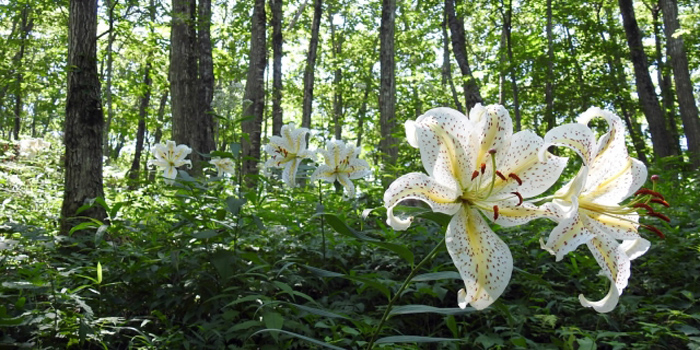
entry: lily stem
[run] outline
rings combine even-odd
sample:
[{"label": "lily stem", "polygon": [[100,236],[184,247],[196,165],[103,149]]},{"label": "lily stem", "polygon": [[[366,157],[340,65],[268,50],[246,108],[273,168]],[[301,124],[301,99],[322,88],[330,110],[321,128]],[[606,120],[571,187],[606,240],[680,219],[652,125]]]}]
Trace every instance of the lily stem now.
[{"label": "lily stem", "polygon": [[396,293],[394,295],[387,306],[378,326],[376,328],[373,334],[371,339],[366,348],[367,350],[371,350],[384,324],[387,320],[394,303],[398,300],[402,293],[410,283],[412,279],[425,264],[432,259],[444,244],[446,239],[443,237],[441,241],[437,244],[425,258],[416,265],[414,266],[412,270]]},{"label": "lily stem", "polygon": [[[320,219],[321,219],[322,242],[322,255],[324,263],[326,262],[326,237],[324,221],[324,215],[321,215]],[[319,198],[319,202],[320,208],[324,208],[323,207],[322,184],[322,180],[318,180]],[[325,213],[325,209],[321,209],[324,211]]]}]

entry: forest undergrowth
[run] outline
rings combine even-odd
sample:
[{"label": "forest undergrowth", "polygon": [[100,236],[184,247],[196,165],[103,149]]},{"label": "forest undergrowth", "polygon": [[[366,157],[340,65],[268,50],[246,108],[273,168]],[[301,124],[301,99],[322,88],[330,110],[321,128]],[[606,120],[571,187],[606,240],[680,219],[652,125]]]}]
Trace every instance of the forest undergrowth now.
[{"label": "forest undergrowth", "polygon": [[[105,197],[92,204],[105,206],[110,219],[104,222],[90,221],[76,228],[71,236],[57,236],[62,187],[61,147],[52,147],[32,158],[19,157],[11,144],[2,143],[0,151],[0,349],[28,348],[43,349],[363,349],[374,333],[391,298],[410,272],[443,239],[448,217],[414,207],[399,208],[418,217],[409,230],[398,233],[386,225],[380,181],[364,180],[356,182],[359,198],[349,201],[333,185],[302,180],[298,188],[279,187],[279,179],[260,177],[255,191],[241,188],[236,177],[217,177],[211,168],[205,180],[192,178],[182,171],[176,183],[168,184],[158,177],[129,190],[124,174],[127,164],[116,162],[105,168]],[[397,349],[700,349],[700,208],[700,186],[698,173],[679,171],[680,166],[665,170],[651,168],[649,173],[661,175],[657,188],[672,206],[665,211],[670,223],[644,217],[665,233],[665,239],[643,232],[652,243],[651,249],[634,263],[629,285],[613,312],[602,314],[580,306],[579,293],[602,297],[609,281],[600,275],[597,263],[582,247],[559,262],[539,246],[555,224],[543,218],[515,228],[501,228],[498,235],[511,247],[515,269],[505,293],[487,310],[459,309],[456,300],[461,281],[444,246],[416,275],[391,310],[374,348]],[[417,153],[405,153],[399,163],[420,170],[408,160],[415,159]],[[404,168],[387,170],[403,174]]]}]

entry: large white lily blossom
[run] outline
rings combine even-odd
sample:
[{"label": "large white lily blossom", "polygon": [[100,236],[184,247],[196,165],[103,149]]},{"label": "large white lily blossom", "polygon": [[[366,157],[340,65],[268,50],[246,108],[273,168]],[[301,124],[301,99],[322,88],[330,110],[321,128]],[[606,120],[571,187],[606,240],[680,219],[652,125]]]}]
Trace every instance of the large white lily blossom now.
[{"label": "large white lily blossom", "polygon": [[387,223],[397,230],[406,230],[413,218],[401,219],[394,216],[393,209],[400,202],[407,199],[417,199],[425,202],[436,212],[452,215],[446,234],[446,247],[464,282],[465,288],[458,292],[458,304],[463,309],[469,304],[477,309],[484,309],[494,302],[503,292],[511,277],[513,261],[509,248],[491,229],[483,217],[501,225],[510,226],[524,223],[542,215],[541,209],[525,200],[542,193],[555,183],[565,166],[567,159],[546,154],[539,158],[538,153],[544,141],[531,131],[512,132],[512,122],[507,111],[500,105],[482,106],[478,104],[470,111],[469,118],[457,111],[449,108],[438,108],[430,110],[414,121],[407,121],[405,125],[408,142],[420,150],[422,163],[427,174],[415,172],[404,175],[393,182],[384,194],[384,205],[387,209]]},{"label": "large white lily blossom", "polygon": [[312,180],[319,179],[333,184],[336,180],[345,188],[348,198],[355,198],[355,187],[351,180],[362,178],[370,174],[371,172],[369,165],[366,161],[358,158],[362,149],[340,140],[332,140],[327,143],[327,149],[319,149],[318,152],[322,154],[325,160],[324,164],[321,164],[314,172],[311,177]]},{"label": "large white lily blossom", "polygon": [[51,145],[50,143],[42,139],[38,138],[30,138],[28,139],[24,139],[19,142],[19,154],[26,157],[31,158],[35,156],[39,153],[49,148]]},{"label": "large white lily blossom", "polygon": [[280,136],[272,136],[269,143],[263,148],[272,157],[266,161],[264,165],[265,168],[274,167],[279,168],[283,168],[282,175],[283,180],[289,187],[295,187],[295,178],[297,170],[303,159],[308,158],[313,158],[316,153],[307,149],[306,138],[306,134],[310,131],[306,128],[295,128],[294,123],[281,126]]},{"label": "large white lily blossom", "polygon": [[[542,242],[542,247],[554,255],[558,261],[582,244],[586,244],[601,268],[602,273],[611,280],[610,290],[602,300],[590,301],[582,295],[578,296],[581,304],[602,313],[611,311],[617,304],[619,297],[627,285],[630,274],[630,261],[642,255],[648,250],[650,243],[638,234],[639,220],[638,210],[647,209],[650,215],[665,218],[663,214],[657,213],[648,205],[649,201],[668,205],[663,199],[650,199],[650,195],[639,197],[628,204],[620,205],[622,201],[635,194],[659,194],[649,190],[638,191],[646,180],[647,170],[644,164],[629,156],[625,142],[625,130],[620,117],[599,108],[590,108],[578,118],[577,123],[563,125],[552,129],[545,136],[546,143],[541,152],[545,152],[549,146],[566,146],[577,152],[583,160],[583,165],[577,175],[567,184],[555,193],[551,202],[543,205],[547,216],[558,222],[558,226],[551,232],[546,243]],[[588,122],[597,117],[605,118],[609,129],[596,141],[594,132],[587,126]],[[659,233],[658,229],[645,225],[643,226]]]},{"label": "large white lily blossom", "polygon": [[217,171],[217,177],[221,177],[224,173],[233,174],[235,170],[235,164],[231,158],[213,157],[209,162],[216,167]]},{"label": "large white lily blossom", "polygon": [[192,165],[190,160],[185,159],[193,150],[184,144],[178,145],[172,140],[168,140],[165,144],[156,144],[153,151],[155,159],[149,160],[148,164],[158,166],[164,170],[164,176],[167,180],[171,181],[177,177],[177,167],[187,164],[191,169]]}]

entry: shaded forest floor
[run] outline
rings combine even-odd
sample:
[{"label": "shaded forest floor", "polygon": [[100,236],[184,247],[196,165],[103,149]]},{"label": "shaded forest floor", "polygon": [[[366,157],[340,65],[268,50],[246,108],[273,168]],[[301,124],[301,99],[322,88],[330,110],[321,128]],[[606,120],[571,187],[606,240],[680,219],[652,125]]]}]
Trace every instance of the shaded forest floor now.
[{"label": "shaded forest floor", "polygon": [[[319,189],[307,185],[291,190],[278,186],[278,181],[261,178],[258,190],[241,193],[234,178],[199,180],[187,178],[169,187],[160,178],[129,191],[124,180],[125,163],[105,167],[106,201],[96,201],[108,209],[110,226],[91,222],[70,237],[56,236],[62,181],[58,147],[29,159],[16,156],[11,148],[1,145],[0,162],[0,348],[80,349],[301,349],[329,347],[361,349],[373,333],[390,298],[412,269],[441,239],[445,231],[446,217],[424,213],[408,232],[398,233],[386,227],[381,188],[373,182],[359,182],[360,199],[347,202],[331,185],[323,185],[323,205],[319,205]],[[540,248],[539,238],[546,237],[554,225],[542,219],[520,227],[496,231],[511,248],[516,268],[507,290],[494,305],[483,311],[457,308],[456,293],[462,286],[446,250],[429,263],[399,299],[381,333],[377,348],[398,349],[627,349],[700,349],[700,186],[698,173],[651,172],[661,175],[660,189],[672,206],[666,211],[671,223],[650,219],[666,236],[665,240],[643,231],[653,246],[646,254],[632,262],[632,277],[615,311],[603,315],[580,306],[578,294],[601,298],[607,289],[607,279],[598,275],[598,264],[583,247],[559,262]],[[378,207],[365,218],[362,211]]]}]

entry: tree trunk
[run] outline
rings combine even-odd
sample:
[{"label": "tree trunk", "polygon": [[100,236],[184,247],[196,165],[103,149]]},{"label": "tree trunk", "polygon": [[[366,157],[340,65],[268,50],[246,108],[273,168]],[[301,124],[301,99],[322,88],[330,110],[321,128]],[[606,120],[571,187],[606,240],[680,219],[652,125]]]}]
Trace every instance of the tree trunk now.
[{"label": "tree trunk", "polygon": [[648,5],[647,6],[652,14],[656,58],[657,66],[657,78],[661,94],[661,105],[667,127],[672,137],[671,142],[677,154],[681,154],[680,137],[677,126],[674,108],[673,88],[670,73],[670,69],[664,61],[662,52],[661,33],[661,25],[659,19],[660,12],[661,10],[659,6],[652,7]]},{"label": "tree trunk", "polygon": [[[210,33],[212,12],[211,7],[211,0],[199,0],[198,5],[198,25],[197,29],[198,39],[198,61],[199,75],[198,80],[200,92],[199,91],[200,99],[199,112],[196,123],[198,126],[195,132],[191,136],[192,141],[191,145],[193,149],[203,153],[208,153],[216,149],[216,145],[214,139],[214,115],[211,105],[213,97],[214,87],[214,76],[213,67],[212,46]],[[190,157],[193,162],[193,168],[198,175],[201,171],[201,165],[196,167],[195,163],[200,163],[204,160],[197,152],[193,152]]]},{"label": "tree trunk", "polygon": [[[157,122],[157,126],[155,131],[153,135],[154,135],[154,144],[160,144],[162,137],[162,125],[164,122],[165,109],[168,99],[169,91],[167,87],[160,99],[159,107],[156,118]],[[153,169],[149,172],[148,181],[151,182],[155,181],[156,170]]]},{"label": "tree trunk", "polygon": [[110,129],[114,114],[113,111],[112,86],[113,64],[113,43],[115,39],[114,20],[114,10],[117,0],[105,0],[105,6],[108,12],[108,34],[106,53],[107,66],[105,91],[105,95],[107,110],[107,120],[104,128],[103,141],[103,146],[104,148],[103,153],[109,158],[110,153],[109,138]]},{"label": "tree trunk", "polygon": [[169,77],[172,97],[171,104],[173,123],[172,137],[177,144],[185,144],[191,147],[190,142],[190,136],[194,133],[192,119],[198,112],[197,66],[195,50],[196,34],[193,25],[195,21],[195,0],[172,0],[171,48]]},{"label": "tree trunk", "polygon": [[270,0],[271,18],[271,24],[273,31],[272,37],[273,59],[273,80],[272,103],[272,116],[273,123],[272,135],[280,135],[283,124],[282,93],[283,86],[282,77],[283,38],[282,33],[282,17],[283,13],[282,4],[282,0]]},{"label": "tree trunk", "polygon": [[265,95],[264,84],[264,74],[266,63],[266,35],[265,31],[266,17],[264,0],[255,0],[251,29],[250,61],[244,95],[244,100],[250,101],[243,113],[243,117],[247,119],[242,124],[242,130],[244,134],[241,140],[243,161],[242,174],[246,180],[246,184],[250,187],[254,187],[257,183],[256,177],[248,175],[258,175],[257,165],[260,156],[261,127],[264,109],[264,99]]},{"label": "tree trunk", "polygon": [[442,29],[443,41],[443,55],[442,78],[443,86],[449,84],[454,104],[457,110],[464,113],[464,108],[462,105],[457,93],[452,75],[449,46],[449,37],[447,31],[447,14],[446,11],[443,15],[443,20],[441,24]]},{"label": "tree trunk", "polygon": [[[395,82],[395,74],[394,39],[395,23],[396,0],[382,0],[382,13],[380,31],[380,91],[379,98],[380,120],[380,130],[381,138],[379,148],[383,156],[383,164],[386,169],[396,165],[396,161],[398,156],[397,141],[393,134],[396,123],[395,110],[396,87]],[[385,188],[391,179],[383,179]]]},{"label": "tree trunk", "polygon": [[635,17],[632,0],[618,0],[619,5],[623,19],[623,22],[630,51],[631,59],[633,63],[638,94],[641,105],[648,122],[652,140],[656,160],[670,156],[677,155],[673,146],[670,132],[667,130],[665,121],[649,74],[646,56],[644,50],[642,43],[642,37]]},{"label": "tree trunk", "polygon": [[[65,174],[64,193],[61,214],[60,232],[66,235],[78,220],[72,219],[76,212],[87,200],[104,196],[102,170],[103,149],[101,144],[103,139],[104,117],[100,97],[100,83],[98,78],[96,50],[97,12],[97,0],[71,0],[69,10],[68,67],[72,67],[67,74],[68,83],[64,137],[65,147]],[[95,205],[91,209],[84,211],[79,215],[101,220],[106,218],[105,209],[99,205]]]},{"label": "tree trunk", "polygon": [[556,118],[554,114],[554,104],[553,106],[554,96],[553,83],[554,77],[553,68],[554,56],[553,52],[552,13],[552,0],[547,0],[546,5],[546,12],[547,22],[546,26],[547,44],[547,69],[545,87],[545,112],[544,119],[547,132],[556,126]]},{"label": "tree trunk", "polygon": [[698,110],[693,93],[693,87],[690,77],[687,57],[682,36],[673,36],[680,27],[678,20],[678,12],[676,0],[661,0],[667,43],[667,56],[669,57],[673,71],[674,80],[676,87],[676,92],[688,146],[691,162],[694,169],[700,169],[700,120],[698,117]]},{"label": "tree trunk", "polygon": [[505,12],[504,21],[505,34],[508,59],[508,69],[510,77],[513,97],[513,105],[515,117],[515,130],[516,132],[521,130],[522,119],[520,111],[519,100],[519,95],[514,58],[513,59],[512,38],[512,0],[508,2],[508,6]]},{"label": "tree trunk", "polygon": [[[361,147],[362,143],[362,139],[364,132],[364,122],[367,110],[367,107],[369,98],[369,94],[372,89],[372,65],[370,68],[365,79],[365,83],[363,97],[359,112],[358,113],[357,139],[356,143],[356,147]],[[376,44],[372,46],[376,47]]]},{"label": "tree trunk", "polygon": [[30,18],[30,14],[31,8],[26,4],[22,10],[20,29],[20,48],[15,58],[16,64],[16,80],[15,82],[16,86],[15,95],[14,118],[13,135],[15,140],[19,140],[19,134],[21,126],[21,115],[23,108],[22,94],[23,70],[23,66],[22,61],[23,61],[27,38],[33,26],[33,18]]},{"label": "tree trunk", "polygon": [[483,100],[480,94],[478,85],[472,74],[467,58],[465,32],[464,27],[464,21],[462,16],[457,16],[455,12],[455,0],[445,0],[445,10],[447,14],[451,33],[451,38],[454,54],[463,76],[463,84],[467,113],[478,103],[482,103]]},{"label": "tree trunk", "polygon": [[319,38],[320,23],[322,15],[322,0],[314,0],[314,14],[311,31],[311,38],[309,44],[309,49],[307,55],[306,66],[304,74],[303,86],[304,92],[302,104],[302,127],[311,128],[311,117],[313,97],[314,81],[314,76]]},{"label": "tree trunk", "polygon": [[342,140],[342,135],[343,112],[342,75],[342,71],[340,61],[340,56],[342,53],[342,37],[339,38],[335,29],[335,25],[333,23],[333,14],[330,14],[329,17],[331,33],[331,39],[333,63],[335,67],[334,72],[333,91],[333,112],[334,136],[336,140]]},{"label": "tree trunk", "polygon": [[145,68],[144,77],[144,81],[145,91],[141,99],[139,107],[139,119],[137,128],[135,152],[134,158],[128,176],[133,182],[128,186],[131,190],[135,189],[137,180],[139,178],[141,159],[143,148],[145,132],[145,124],[147,115],[148,107],[150,103],[152,81],[150,75],[151,64],[147,63]]}]

